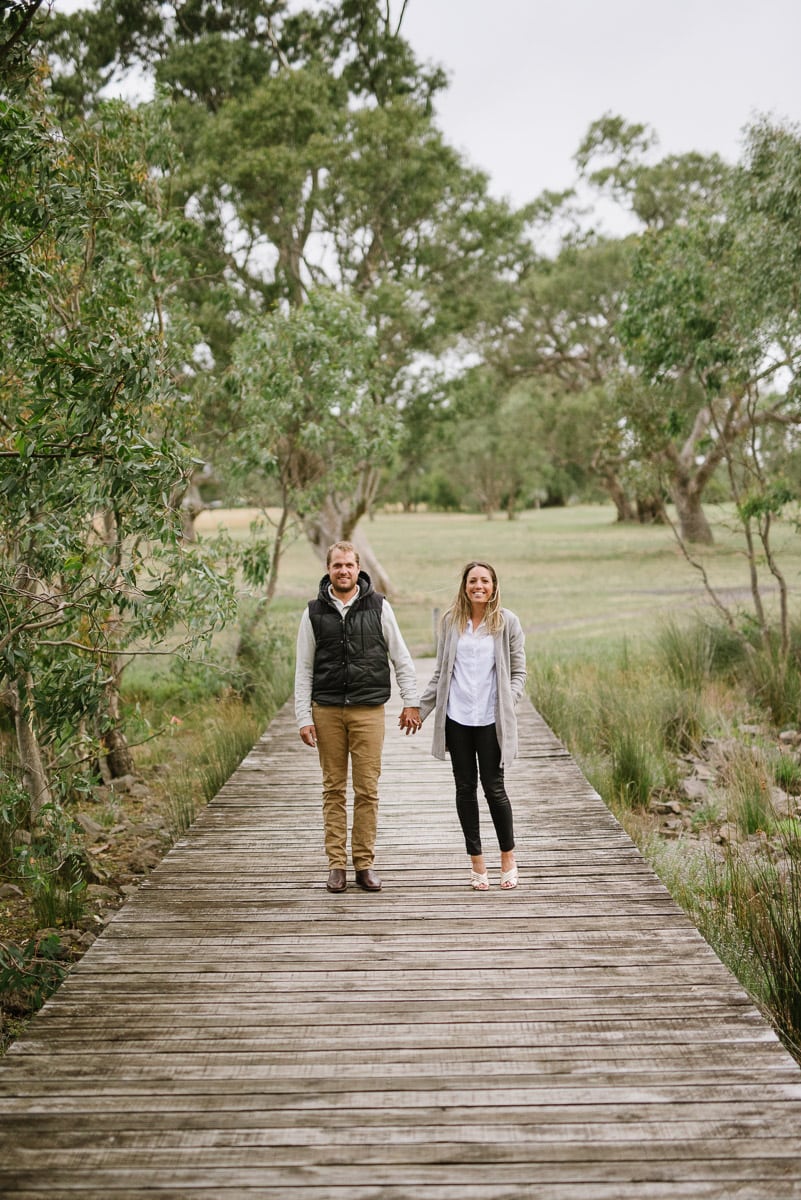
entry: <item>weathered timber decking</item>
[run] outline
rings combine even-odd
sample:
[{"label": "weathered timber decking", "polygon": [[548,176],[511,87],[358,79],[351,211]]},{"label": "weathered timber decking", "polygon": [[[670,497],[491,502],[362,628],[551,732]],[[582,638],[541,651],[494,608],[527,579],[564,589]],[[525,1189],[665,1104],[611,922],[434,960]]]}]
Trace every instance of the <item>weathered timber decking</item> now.
[{"label": "weathered timber decking", "polygon": [[124,907],[0,1065],[0,1195],[6,1200],[113,1200],[238,1197],[380,1200],[681,1200],[777,1200],[801,1196],[801,1073],[739,986],[676,906],[547,727],[526,702],[521,713],[522,758],[507,778],[515,809],[521,884],[515,893],[498,890],[498,851],[488,819],[486,842],[493,886],[488,894],[471,893],[454,810],[450,768],[430,758],[430,727],[415,738],[400,737],[389,709],[377,866],[386,881],[382,894],[327,894],[321,839],[317,756],[300,745],[288,707],[138,894]]}]

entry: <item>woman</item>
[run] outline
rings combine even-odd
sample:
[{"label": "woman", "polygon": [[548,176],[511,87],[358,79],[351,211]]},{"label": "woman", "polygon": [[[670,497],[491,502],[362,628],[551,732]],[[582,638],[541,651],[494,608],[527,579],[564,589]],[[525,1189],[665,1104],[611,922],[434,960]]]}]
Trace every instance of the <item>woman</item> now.
[{"label": "woman", "polygon": [[470,883],[474,890],[485,891],[490,886],[481,844],[477,785],[479,776],[501,850],[500,888],[507,890],[517,887],[518,873],[514,851],[513,813],[504,785],[504,769],[512,763],[517,751],[517,727],[515,707],[525,687],[526,667],[523,630],[515,613],[502,608],[496,571],[487,563],[473,560],[464,568],[457,596],[443,617],[435,671],[419,703],[422,720],[433,710],[435,714],[432,754],[442,760],[449,751],[455,781],[457,811],[471,863]]}]

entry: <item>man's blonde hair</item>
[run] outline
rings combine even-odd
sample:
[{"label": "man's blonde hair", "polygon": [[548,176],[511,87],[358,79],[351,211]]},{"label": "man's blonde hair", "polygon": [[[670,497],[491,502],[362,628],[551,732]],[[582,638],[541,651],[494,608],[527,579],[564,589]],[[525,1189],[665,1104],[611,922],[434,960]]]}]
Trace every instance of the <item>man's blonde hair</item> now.
[{"label": "man's blonde hair", "polygon": [[326,559],[326,566],[329,567],[334,553],[338,551],[344,553],[348,553],[352,552],[355,558],[358,567],[360,564],[360,556],[355,546],[350,541],[340,541],[331,545],[328,549]]}]

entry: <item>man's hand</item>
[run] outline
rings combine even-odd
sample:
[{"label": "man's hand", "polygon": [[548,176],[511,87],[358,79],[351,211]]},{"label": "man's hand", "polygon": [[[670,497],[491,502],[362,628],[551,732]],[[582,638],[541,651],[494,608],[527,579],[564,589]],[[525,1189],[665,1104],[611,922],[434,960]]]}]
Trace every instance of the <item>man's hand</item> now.
[{"label": "man's hand", "polygon": [[312,724],[300,728],[299,735],[302,741],[311,748],[315,748],[317,743],[316,727]]},{"label": "man's hand", "polygon": [[399,718],[399,728],[405,731],[406,735],[414,734],[421,728],[422,724],[418,707],[404,707]]}]

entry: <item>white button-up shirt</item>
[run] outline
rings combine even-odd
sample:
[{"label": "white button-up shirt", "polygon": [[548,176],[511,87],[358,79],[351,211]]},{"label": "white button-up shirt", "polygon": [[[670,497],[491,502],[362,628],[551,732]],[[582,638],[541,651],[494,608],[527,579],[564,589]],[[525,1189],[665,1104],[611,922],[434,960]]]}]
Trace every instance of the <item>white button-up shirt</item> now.
[{"label": "white button-up shirt", "polygon": [[468,620],[465,632],[459,637],[448,696],[447,716],[458,723],[467,726],[487,726],[495,723],[497,700],[497,681],[495,661],[495,640],[489,633],[483,620],[477,629],[473,629],[472,621]]}]

